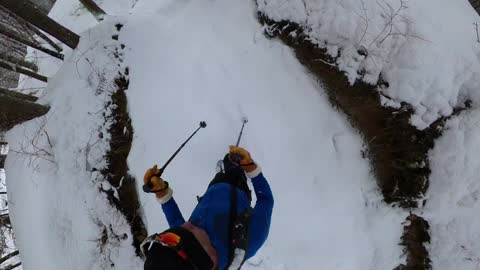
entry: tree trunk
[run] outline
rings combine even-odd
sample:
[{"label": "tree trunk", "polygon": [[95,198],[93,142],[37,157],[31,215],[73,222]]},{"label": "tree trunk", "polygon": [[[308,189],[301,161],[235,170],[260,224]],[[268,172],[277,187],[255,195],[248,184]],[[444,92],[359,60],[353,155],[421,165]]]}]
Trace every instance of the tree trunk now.
[{"label": "tree trunk", "polygon": [[40,30],[36,27],[32,25],[29,25],[29,28],[42,39],[45,41],[53,48],[59,53],[60,53],[64,50],[63,49],[62,47],[58,45],[45,34]]},{"label": "tree trunk", "polygon": [[59,24],[40,11],[40,9],[33,3],[28,0],[1,0],[0,4],[26,21],[44,31],[57,39],[71,48],[74,49],[76,48],[79,42],[79,36],[68,29]]},{"label": "tree trunk", "polygon": [[[60,59],[63,60],[64,58],[63,54],[57,52],[43,47],[36,43],[24,38],[17,34],[11,31],[10,31],[5,27],[1,25],[0,26],[0,34],[1,34],[7,37],[25,45],[29,46],[33,48],[41,51],[45,53]],[[0,4],[2,4],[1,1]]]},{"label": "tree trunk", "polygon": [[3,270],[12,270],[16,268],[21,265],[21,262],[18,262],[18,263],[6,266]]},{"label": "tree trunk", "polygon": [[18,98],[3,94],[0,93],[0,130],[8,130],[16,125],[43,115],[49,111],[49,107],[32,102],[26,99]]},{"label": "tree trunk", "polygon": [[1,258],[0,259],[0,264],[15,256],[19,254],[19,251],[17,250]]},{"label": "tree trunk", "polygon": [[27,28],[37,35],[39,37],[46,42],[59,53],[63,52],[63,48],[57,44],[45,34],[40,30],[36,27],[32,25],[12,12],[8,10],[4,7],[0,5],[0,10],[4,13],[13,18],[20,25],[25,28]]},{"label": "tree trunk", "polygon": [[38,72],[38,68],[39,69],[37,65],[31,62],[5,54],[0,54],[0,60],[2,60],[5,62],[9,62],[13,64],[27,68],[35,72]]},{"label": "tree trunk", "polygon": [[[4,169],[6,158],[8,156],[4,155],[0,155],[0,169]],[[0,194],[2,194],[1,192]],[[6,195],[6,192],[5,193]]]},{"label": "tree trunk", "polygon": [[[6,89],[0,88],[0,94],[6,95],[14,98],[23,99],[32,102],[34,102],[38,100],[38,97],[31,95],[27,95],[14,91]],[[0,140],[0,146],[2,142]]]},{"label": "tree trunk", "polygon": [[85,7],[97,20],[97,21],[101,21],[103,20],[105,15],[106,15],[105,11],[94,2],[94,0],[80,0],[80,1]]},{"label": "tree trunk", "polygon": [[4,69],[16,72],[36,79],[44,82],[48,83],[48,78],[44,76],[39,74],[23,68],[17,65],[11,63],[5,62],[0,60],[0,68],[4,68]]}]

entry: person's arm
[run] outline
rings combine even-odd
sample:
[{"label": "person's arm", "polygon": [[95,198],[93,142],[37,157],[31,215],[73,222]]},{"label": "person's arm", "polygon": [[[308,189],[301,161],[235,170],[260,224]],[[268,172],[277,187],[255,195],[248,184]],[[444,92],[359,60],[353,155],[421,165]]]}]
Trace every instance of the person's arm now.
[{"label": "person's arm", "polygon": [[155,164],[153,167],[147,170],[144,176],[144,190],[147,190],[148,192],[155,193],[157,201],[162,205],[162,208],[170,227],[175,227],[183,225],[185,221],[178,206],[173,198],[173,192],[166,181],[161,178],[161,171]]},{"label": "person's arm", "polygon": [[234,146],[230,146],[230,159],[235,162],[235,161],[243,168],[247,175],[252,181],[256,195],[257,201],[252,214],[249,227],[249,235],[247,253],[247,258],[253,257],[267,239],[269,233],[273,208],[274,202],[272,191],[261,171],[261,167],[253,161],[249,152],[242,148]]},{"label": "person's arm", "polygon": [[265,242],[269,233],[274,203],[273,193],[267,181],[259,169],[257,172],[247,174],[251,179],[257,199],[251,218],[249,230],[249,241],[247,253],[247,257],[249,258],[255,255],[255,254]]},{"label": "person's arm", "polygon": [[182,226],[185,222],[185,221],[181,212],[177,204],[172,195],[173,195],[173,191],[169,188],[166,194],[165,194],[160,197],[157,196],[157,201],[162,205],[162,209],[164,213],[168,223],[171,228],[174,227]]}]

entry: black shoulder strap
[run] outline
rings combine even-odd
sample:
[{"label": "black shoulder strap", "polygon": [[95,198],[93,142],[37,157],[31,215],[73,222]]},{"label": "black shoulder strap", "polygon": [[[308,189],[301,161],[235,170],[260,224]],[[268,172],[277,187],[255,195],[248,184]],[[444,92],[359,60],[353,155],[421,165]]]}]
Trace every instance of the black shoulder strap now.
[{"label": "black shoulder strap", "polygon": [[241,263],[238,268],[239,269],[246,259],[246,252],[248,245],[248,229],[250,221],[250,217],[252,212],[251,205],[251,197],[249,197],[249,206],[247,210],[239,216],[237,209],[238,202],[237,197],[237,187],[238,189],[240,179],[236,179],[236,180],[232,186],[229,222],[229,260],[227,265],[225,269],[229,269],[230,265],[231,265],[235,258],[235,250],[238,248],[244,250],[244,254]]},{"label": "black shoulder strap", "polygon": [[236,192],[238,184],[238,181],[235,181],[235,183],[232,187],[231,196],[230,208],[229,225],[229,260],[227,265],[225,269],[229,269],[228,268],[231,264],[233,262],[234,256],[235,247],[234,246],[234,228],[237,215],[237,192]]}]

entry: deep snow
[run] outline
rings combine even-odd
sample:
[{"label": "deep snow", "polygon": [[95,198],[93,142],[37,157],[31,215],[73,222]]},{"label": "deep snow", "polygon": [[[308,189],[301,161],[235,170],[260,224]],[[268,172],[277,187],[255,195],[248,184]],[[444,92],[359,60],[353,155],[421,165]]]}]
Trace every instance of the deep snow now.
[{"label": "deep snow", "polygon": [[[407,214],[383,204],[368,167],[368,161],[361,158],[362,143],[360,139],[338,113],[331,109],[319,86],[308,76],[287,47],[265,39],[255,17],[255,7],[249,3],[196,1],[169,2],[143,1],[137,4],[120,35],[120,41],[127,45],[125,63],[130,69],[129,107],[135,132],[133,147],[129,159],[131,173],[141,180],[145,169],[155,163],[164,161],[199,120],[206,120],[209,124],[168,169],[165,175],[174,188],[176,198],[185,214],[189,215],[195,204],[195,195],[202,193],[213,175],[217,159],[223,155],[238,131],[240,116],[251,117],[243,143],[263,166],[275,192],[277,202],[270,240],[259,255],[246,268],[274,269],[283,268],[316,268],[319,260],[327,267],[377,269],[391,268],[402,261],[400,247],[396,245],[400,236],[400,224]],[[52,108],[45,118],[30,122],[7,133],[13,148],[17,148],[44,123],[51,141],[53,162],[12,154],[8,159],[9,187],[12,203],[12,216],[17,232],[17,243],[26,269],[34,267],[44,269],[124,269],[141,268],[141,262],[134,258],[128,239],[110,242],[102,256],[98,256],[98,241],[103,226],[111,224],[116,235],[129,234],[123,219],[108,204],[98,188],[107,186],[88,170],[90,166],[102,167],[102,156],[108,148],[107,139],[97,140],[95,135],[109,126],[102,122],[102,107],[109,98],[108,94],[95,95],[99,71],[111,79],[116,68],[108,52],[113,45],[111,38],[115,17],[83,34],[81,45],[68,59],[51,81],[41,102],[49,102]],[[167,228],[160,207],[151,196],[141,195],[148,227],[151,233]],[[75,18],[78,14],[67,11],[69,1],[59,1],[52,12],[59,12],[64,6],[66,15]],[[94,24],[91,18],[80,17],[78,24]],[[39,146],[48,147],[47,138],[41,138]],[[30,236],[32,219],[35,223],[35,236]],[[52,69],[52,63],[45,63],[46,68]]]},{"label": "deep snow", "polygon": [[[360,137],[337,111],[331,108],[321,88],[298,62],[289,48],[276,41],[264,39],[262,27],[256,22],[256,8],[253,3],[233,1],[149,0],[97,1],[112,16],[99,25],[75,0],[59,0],[50,15],[76,32],[82,33],[81,47],[68,56],[64,64],[47,58],[38,59],[42,74],[55,74],[41,100],[53,106],[48,115],[15,128],[6,135],[13,149],[21,149],[44,123],[52,144],[51,150],[45,136],[40,137],[38,146],[47,148],[53,161],[10,153],[7,163],[12,216],[25,269],[142,269],[142,261],[134,256],[127,223],[97,189],[110,187],[89,169],[104,166],[103,156],[108,149],[108,136],[98,141],[96,135],[109,127],[102,115],[109,93],[95,95],[99,83],[98,71],[111,80],[116,74],[118,61],[111,57],[111,49],[120,44],[110,39],[117,21],[126,23],[120,34],[120,41],[126,45],[125,60],[119,68],[130,67],[129,108],[135,133],[132,151],[129,157],[130,172],[141,182],[145,170],[155,163],[163,163],[202,119],[210,125],[195,137],[163,175],[173,186],[175,199],[187,218],[215,172],[215,163],[235,140],[243,115],[250,118],[242,143],[262,166],[274,192],[276,202],[270,239],[258,255],[244,269],[391,269],[403,261],[399,243],[402,222],[408,213],[384,204],[368,167],[368,161],[361,157],[362,145]],[[361,43],[362,30],[361,1],[309,1],[301,2],[268,0],[258,4],[260,9],[277,19],[290,19],[312,27],[311,36],[322,45],[325,40],[332,55],[343,47],[338,63],[353,82],[362,66],[368,70],[366,81],[375,82],[381,71],[390,81],[390,104],[408,100],[415,106],[417,113],[412,122],[421,128],[442,114],[448,114],[466,95],[476,101],[474,90],[478,85],[478,49],[471,44],[474,35],[465,24],[477,16],[460,0],[436,2],[428,1],[411,3],[403,15],[410,20],[399,22],[399,26],[428,40],[390,38],[369,48],[371,58],[357,60],[356,50],[362,42],[368,45],[383,28],[385,20],[375,1],[364,1],[369,19],[369,29]],[[449,128],[431,153],[432,173],[428,205],[422,210],[432,226],[432,244],[429,248],[435,269],[472,269],[480,256],[475,239],[478,229],[478,188],[474,176],[478,169],[473,146],[478,133],[475,127],[479,114],[472,111],[450,121]],[[146,221],[150,234],[167,228],[160,207],[151,195],[141,193],[141,199]],[[104,225],[111,228],[114,233],[100,255],[98,243]],[[40,86],[28,79],[23,86]],[[438,20],[442,15],[453,20]],[[443,7],[428,10],[430,6]]]},{"label": "deep snow", "polygon": [[480,209],[480,184],[478,177],[480,170],[480,161],[478,157],[480,150],[479,140],[480,136],[480,112],[478,109],[463,113],[448,122],[443,137],[439,139],[430,154],[432,173],[430,179],[430,188],[427,195],[427,204],[424,210],[426,218],[430,221],[432,240],[430,248],[434,269],[438,270],[457,269],[477,269],[480,265],[480,220],[478,216]]},{"label": "deep snow", "polygon": [[[234,143],[244,115],[250,118],[242,145],[249,149],[261,165],[272,186],[276,201],[270,239],[253,263],[263,269],[316,269],[320,261],[322,267],[340,269],[391,269],[400,262],[401,247],[397,246],[404,214],[382,203],[373,178],[369,173],[368,161],[361,158],[362,143],[359,137],[339,114],[331,108],[322,90],[298,62],[289,48],[277,42],[266,39],[256,19],[254,5],[233,1],[170,1],[166,4],[149,1],[139,2],[135,11],[137,17],[128,22],[120,39],[132,50],[126,53],[126,62],[131,66],[130,87],[128,93],[130,113],[135,134],[132,151],[129,157],[130,171],[140,180],[144,172],[151,164],[164,162],[201,119],[210,125],[198,135],[168,169],[164,175],[174,189],[174,194],[185,216],[189,216],[196,203],[196,195],[201,195],[214,175],[216,162],[224,155],[228,145]],[[141,194],[149,232],[157,232],[167,228],[161,209],[150,194]],[[141,10],[148,10],[157,16],[141,15]]]},{"label": "deep snow", "polygon": [[[21,252],[21,257],[24,269],[136,269],[142,263],[140,258],[136,257],[131,241],[130,227],[124,217],[110,205],[105,194],[100,193],[100,189],[107,190],[111,188],[106,180],[98,173],[106,164],[104,156],[109,146],[108,126],[112,123],[104,120],[109,113],[105,106],[111,99],[112,85],[118,70],[122,70],[121,64],[113,55],[114,48],[121,45],[105,33],[112,34],[115,28],[114,23],[108,21],[85,33],[77,49],[66,60],[55,76],[50,80],[44,95],[38,102],[47,103],[52,107],[47,115],[24,124],[10,131],[6,136],[12,150],[7,158],[8,188],[11,216],[17,239],[16,243]],[[109,235],[107,241],[102,241],[104,231]],[[100,133],[105,135],[100,138]]]}]

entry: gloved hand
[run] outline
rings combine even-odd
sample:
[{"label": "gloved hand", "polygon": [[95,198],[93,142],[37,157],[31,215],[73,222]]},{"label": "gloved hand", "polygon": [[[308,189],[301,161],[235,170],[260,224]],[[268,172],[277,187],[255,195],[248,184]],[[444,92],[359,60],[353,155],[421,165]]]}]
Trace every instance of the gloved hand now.
[{"label": "gloved hand", "polygon": [[230,146],[229,159],[233,162],[240,165],[245,171],[250,178],[254,178],[255,177],[261,172],[260,168],[252,159],[250,153],[246,150],[240,147],[232,146]]},{"label": "gloved hand", "polygon": [[168,191],[169,187],[168,182],[164,181],[160,176],[160,169],[158,169],[157,165],[154,165],[153,167],[147,170],[144,176],[144,184],[150,188],[150,191],[156,193],[157,197],[160,198],[169,192]]}]

